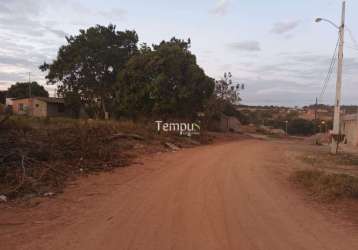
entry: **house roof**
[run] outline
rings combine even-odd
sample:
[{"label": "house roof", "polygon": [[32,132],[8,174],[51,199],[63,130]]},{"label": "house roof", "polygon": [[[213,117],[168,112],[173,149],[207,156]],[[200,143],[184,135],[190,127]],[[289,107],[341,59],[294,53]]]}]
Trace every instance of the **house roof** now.
[{"label": "house roof", "polygon": [[36,99],[49,103],[62,104],[64,103],[64,99],[62,98],[46,97],[35,97]]},{"label": "house roof", "polygon": [[[47,97],[32,97],[32,99],[35,99],[43,101],[47,103],[62,104],[64,104],[64,100],[63,98]],[[13,98],[13,100],[21,100],[28,99],[30,98]]]}]

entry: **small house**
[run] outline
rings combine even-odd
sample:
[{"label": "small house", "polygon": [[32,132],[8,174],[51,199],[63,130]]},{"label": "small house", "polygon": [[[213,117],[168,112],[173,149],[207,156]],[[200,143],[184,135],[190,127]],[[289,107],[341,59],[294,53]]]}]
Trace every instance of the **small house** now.
[{"label": "small house", "polygon": [[343,125],[342,127],[343,133],[345,136],[346,143],[353,146],[358,146],[358,114],[352,114],[350,115],[345,115],[343,118]]},{"label": "small house", "polygon": [[27,115],[37,117],[67,117],[71,116],[71,112],[65,107],[64,99],[60,98],[44,97],[33,97],[31,98],[16,98],[12,100],[12,109],[14,114],[23,115]]}]

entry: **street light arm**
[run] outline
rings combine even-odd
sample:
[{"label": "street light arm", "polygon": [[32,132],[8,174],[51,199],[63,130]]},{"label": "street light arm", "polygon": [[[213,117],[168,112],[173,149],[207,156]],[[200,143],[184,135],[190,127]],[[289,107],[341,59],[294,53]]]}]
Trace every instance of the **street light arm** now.
[{"label": "street light arm", "polygon": [[314,21],[318,23],[320,23],[318,22],[324,21],[330,24],[336,28],[339,29],[341,28],[332,21],[328,19],[324,18],[318,18]]}]

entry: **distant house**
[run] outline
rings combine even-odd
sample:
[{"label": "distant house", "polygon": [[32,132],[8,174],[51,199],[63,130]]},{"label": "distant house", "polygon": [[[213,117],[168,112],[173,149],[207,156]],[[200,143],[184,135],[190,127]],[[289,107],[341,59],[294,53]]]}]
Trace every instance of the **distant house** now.
[{"label": "distant house", "polygon": [[306,112],[301,113],[300,116],[302,118],[308,120],[312,120],[312,121],[316,118],[320,120],[325,120],[327,121],[332,119],[333,117],[333,108],[320,108],[322,107],[315,109],[317,108],[313,106],[306,109]]},{"label": "distant house", "polygon": [[240,128],[241,124],[239,120],[236,117],[232,116],[227,116],[223,114],[222,114],[218,120],[214,121],[212,125],[212,129],[222,132],[240,132]]},{"label": "distant house", "polygon": [[346,140],[347,143],[353,146],[358,146],[358,114],[353,114],[349,115],[345,115],[343,118],[343,132],[345,136]]},{"label": "distant house", "polygon": [[22,115],[26,115],[38,117],[67,117],[71,116],[71,112],[65,107],[64,99],[60,98],[40,97],[33,97],[31,98],[18,98],[12,99],[12,109],[14,114]]}]

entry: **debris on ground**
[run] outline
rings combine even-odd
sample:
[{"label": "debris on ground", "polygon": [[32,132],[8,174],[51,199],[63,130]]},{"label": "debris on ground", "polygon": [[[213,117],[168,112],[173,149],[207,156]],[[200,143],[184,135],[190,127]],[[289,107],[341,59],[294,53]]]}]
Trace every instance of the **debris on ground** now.
[{"label": "debris on ground", "polygon": [[45,197],[52,197],[56,195],[54,192],[47,192],[42,195]]},{"label": "debris on ground", "polygon": [[121,138],[127,139],[144,140],[144,137],[137,134],[129,133],[117,133],[115,134],[110,137],[109,136],[109,140],[115,140]]},{"label": "debris on ground", "polygon": [[174,144],[169,142],[166,142],[164,145],[170,149],[176,151],[180,150],[180,148]]},{"label": "debris on ground", "polygon": [[8,202],[7,201],[7,196],[3,195],[0,195],[0,203]]},{"label": "debris on ground", "polygon": [[191,138],[187,138],[186,141],[188,143],[192,145],[198,146],[202,144],[200,142],[195,140]]}]

